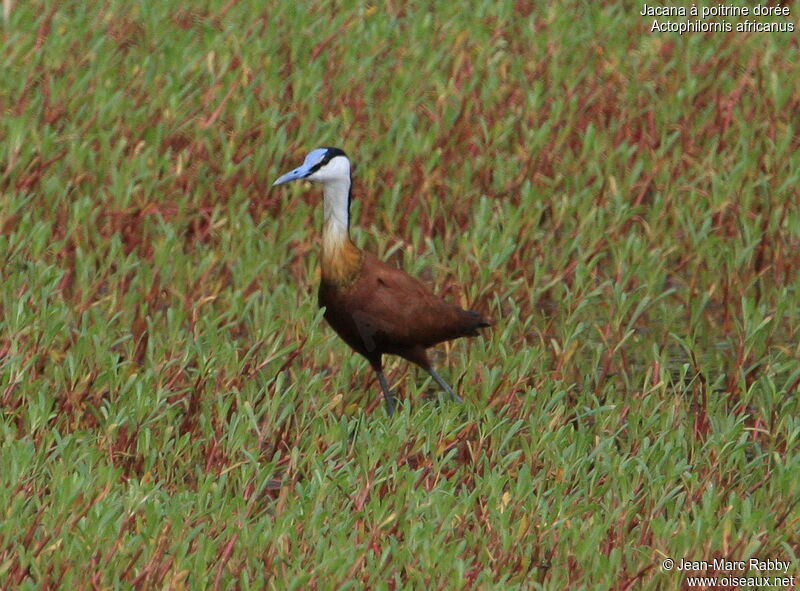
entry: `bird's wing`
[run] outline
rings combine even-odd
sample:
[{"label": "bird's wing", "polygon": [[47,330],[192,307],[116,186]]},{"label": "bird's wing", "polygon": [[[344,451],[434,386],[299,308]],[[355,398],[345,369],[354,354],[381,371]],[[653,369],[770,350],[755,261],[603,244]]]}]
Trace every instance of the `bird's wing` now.
[{"label": "bird's wing", "polygon": [[447,302],[434,294],[416,279],[400,269],[383,262],[366,252],[361,280],[357,283],[359,316],[356,320],[375,332],[377,339],[390,341],[392,346],[401,347],[429,346],[450,339],[473,334],[480,320],[479,316]]}]

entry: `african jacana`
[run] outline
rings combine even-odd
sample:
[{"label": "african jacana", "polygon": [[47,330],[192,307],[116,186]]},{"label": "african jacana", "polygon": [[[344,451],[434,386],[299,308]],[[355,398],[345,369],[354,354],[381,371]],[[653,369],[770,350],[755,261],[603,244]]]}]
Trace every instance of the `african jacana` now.
[{"label": "african jacana", "polygon": [[322,184],[324,197],[324,225],[322,234],[321,281],[318,294],[320,307],[325,307],[324,318],[347,344],[367,359],[377,374],[390,416],[394,412],[395,400],[382,370],[382,357],[385,353],[398,355],[424,368],[454,401],[462,401],[432,367],[426,349],[438,343],[465,336],[476,336],[478,328],[490,326],[478,312],[466,310],[446,302],[426,289],[420,282],[403,271],[379,260],[375,256],[356,247],[349,238],[349,210],[352,186],[349,159],[341,149],[328,147],[311,150],[301,166],[283,175],[274,182],[274,186],[304,178]]}]

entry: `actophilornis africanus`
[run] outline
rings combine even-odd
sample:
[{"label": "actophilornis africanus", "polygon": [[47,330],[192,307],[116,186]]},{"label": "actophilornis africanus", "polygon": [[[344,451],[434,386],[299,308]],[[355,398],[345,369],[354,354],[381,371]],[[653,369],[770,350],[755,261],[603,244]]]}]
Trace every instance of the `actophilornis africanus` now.
[{"label": "actophilornis africanus", "polygon": [[322,234],[321,281],[318,294],[320,307],[325,307],[324,318],[347,344],[367,359],[377,374],[390,416],[394,411],[395,401],[382,370],[382,357],[385,353],[398,355],[424,368],[454,401],[461,401],[452,388],[434,371],[425,349],[439,343],[464,336],[476,336],[478,328],[490,326],[479,313],[467,310],[446,302],[426,289],[420,282],[403,271],[379,260],[375,256],[356,247],[349,238],[349,210],[351,191],[350,161],[340,148],[318,148],[309,153],[302,165],[277,179],[274,186],[301,179],[322,183],[324,198],[324,225]]}]

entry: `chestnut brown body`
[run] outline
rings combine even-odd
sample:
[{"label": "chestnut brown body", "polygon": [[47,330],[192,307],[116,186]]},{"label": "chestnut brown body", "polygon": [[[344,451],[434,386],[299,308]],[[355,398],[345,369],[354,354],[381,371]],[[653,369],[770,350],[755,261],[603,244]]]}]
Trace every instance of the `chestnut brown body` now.
[{"label": "chestnut brown body", "polygon": [[366,357],[376,371],[382,370],[382,354],[395,354],[428,370],[432,368],[425,349],[439,343],[461,337],[478,335],[477,328],[490,326],[477,312],[465,310],[436,296],[417,280],[403,271],[384,262],[367,252],[360,252],[360,257],[350,276],[339,281],[323,278],[319,288],[319,305],[325,308],[324,317],[341,338],[357,352]]}]

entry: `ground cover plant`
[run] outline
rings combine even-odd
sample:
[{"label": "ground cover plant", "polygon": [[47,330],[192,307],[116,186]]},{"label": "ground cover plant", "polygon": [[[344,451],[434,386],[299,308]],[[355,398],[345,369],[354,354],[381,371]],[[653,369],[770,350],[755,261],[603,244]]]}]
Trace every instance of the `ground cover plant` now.
[{"label": "ground cover plant", "polygon": [[[691,574],[722,575],[713,568],[665,571],[664,560],[788,560],[788,576],[800,577],[800,437],[798,139],[800,84],[796,33],[658,34],[633,3],[474,2],[470,3],[315,3],[106,1],[57,2],[3,2],[0,101],[0,589],[578,589],[679,589]],[[485,337],[442,347],[436,364],[466,400],[462,406],[438,402],[437,386],[407,364],[391,361],[386,370],[401,402],[395,417],[387,418],[372,371],[326,327],[316,306],[316,241],[322,214],[319,190],[301,185],[272,191],[271,182],[321,144],[343,147],[354,160],[354,241],[406,269],[455,302],[477,308],[495,323]],[[779,574],[748,566],[736,576]]]}]

